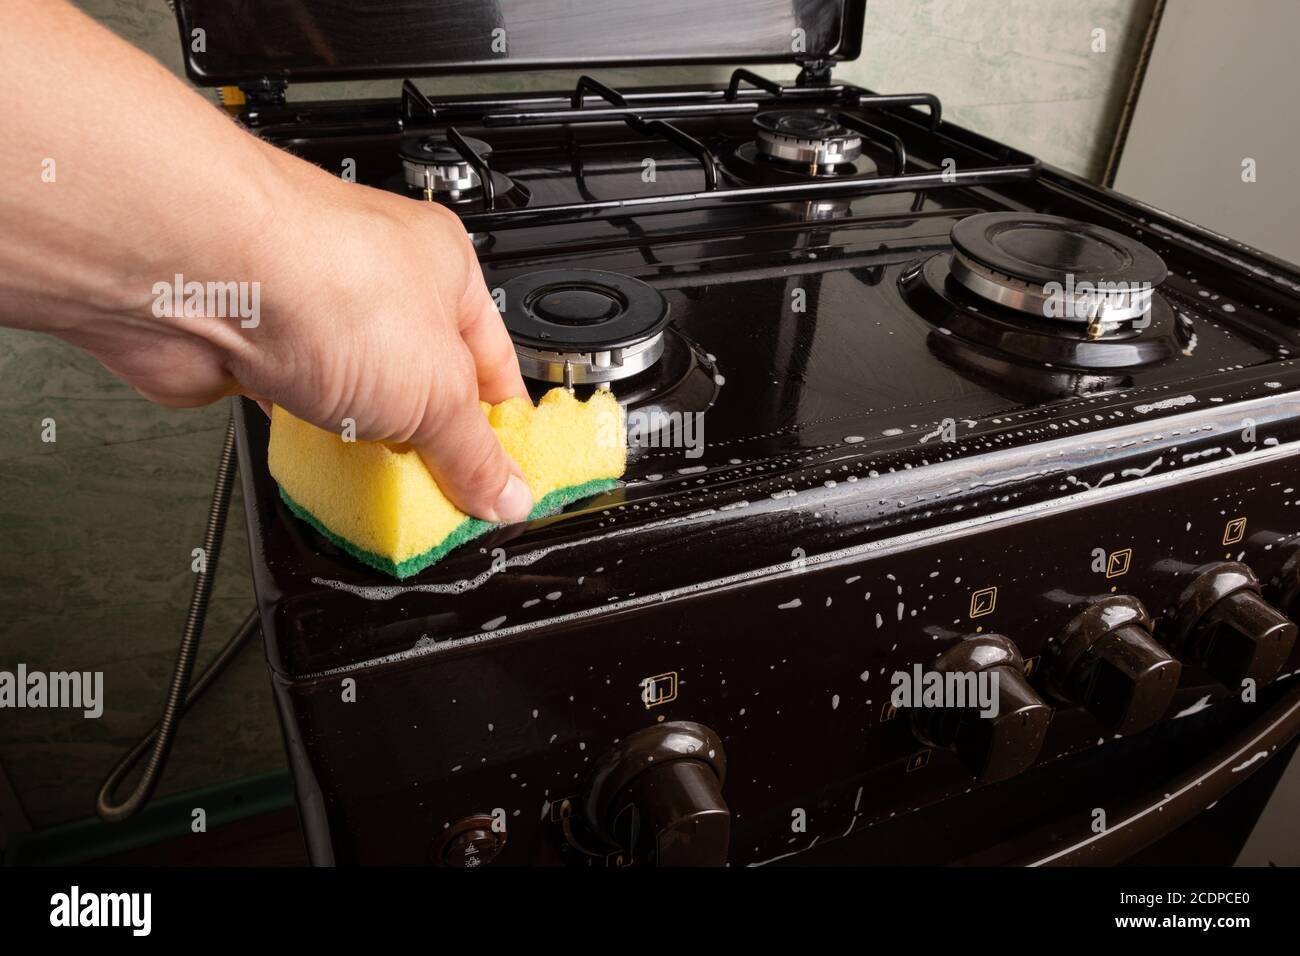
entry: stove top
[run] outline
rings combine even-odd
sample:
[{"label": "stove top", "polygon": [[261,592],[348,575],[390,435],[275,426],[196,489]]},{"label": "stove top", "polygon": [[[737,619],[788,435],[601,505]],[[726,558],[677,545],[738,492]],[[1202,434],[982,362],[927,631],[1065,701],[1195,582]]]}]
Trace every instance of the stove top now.
[{"label": "stove top", "polygon": [[[882,96],[851,88],[785,90],[741,70],[728,89],[620,93],[586,78],[572,96],[431,105],[409,84],[403,103],[251,110],[246,120],[264,135],[330,170],[353,158],[359,181],[439,201],[464,202],[489,286],[505,291],[505,317],[537,394],[556,383],[612,389],[628,406],[633,445],[624,486],[554,518],[499,530],[400,586],[354,563],[283,511],[264,471],[264,425],[253,415],[245,423],[269,561],[260,573],[291,608],[312,606],[318,630],[281,634],[279,666],[302,674],[567,621],[780,566],[792,557],[1015,508],[1104,484],[1110,487],[1230,454],[1218,432],[1250,411],[1268,443],[1290,439],[1268,433],[1300,379],[1294,358],[1300,285],[1292,268],[1035,162],[1032,158],[943,123],[933,96]],[[778,179],[742,176],[728,156],[778,171]],[[414,158],[427,153],[442,166],[431,186]],[[371,622],[351,641],[330,621]],[[481,191],[485,161],[500,187],[489,202]],[[417,624],[397,628],[387,620],[398,607]],[[1044,289],[1060,284],[1056,314]]]}]

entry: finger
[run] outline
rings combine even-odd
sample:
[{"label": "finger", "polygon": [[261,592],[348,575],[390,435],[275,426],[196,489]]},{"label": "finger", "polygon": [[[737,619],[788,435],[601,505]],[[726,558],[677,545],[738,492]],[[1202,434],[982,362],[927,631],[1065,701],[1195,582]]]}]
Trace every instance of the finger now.
[{"label": "finger", "polygon": [[480,399],[495,404],[512,397],[528,397],[513,345],[497,307],[485,284],[479,267],[475,264],[462,300],[458,322],[462,339],[468,348],[475,365]]},{"label": "finger", "polygon": [[437,429],[412,441],[440,487],[456,506],[470,515],[496,523],[510,523],[525,520],[533,507],[532,495],[518,468],[502,447],[474,396],[466,396],[467,400],[459,401],[451,412],[443,416]]}]

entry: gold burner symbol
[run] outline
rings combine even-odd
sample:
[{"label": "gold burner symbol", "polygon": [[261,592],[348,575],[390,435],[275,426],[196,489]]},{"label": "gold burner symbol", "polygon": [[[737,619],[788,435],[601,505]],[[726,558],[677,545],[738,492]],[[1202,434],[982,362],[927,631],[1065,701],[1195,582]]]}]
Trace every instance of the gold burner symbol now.
[{"label": "gold burner symbol", "polygon": [[1242,517],[1237,517],[1228,521],[1225,527],[1222,543],[1228,545],[1238,543],[1243,540],[1248,518]]},{"label": "gold burner symbol", "polygon": [[1106,578],[1112,578],[1124,575],[1129,571],[1132,555],[1132,548],[1112,552],[1107,556]]},{"label": "gold burner symbol", "polygon": [[643,679],[640,685],[641,689],[641,699],[647,709],[662,705],[676,699],[678,687],[678,672],[667,672]]},{"label": "gold burner symbol", "polygon": [[996,608],[998,587],[994,586],[972,592],[970,604],[969,617],[973,619],[991,614]]}]

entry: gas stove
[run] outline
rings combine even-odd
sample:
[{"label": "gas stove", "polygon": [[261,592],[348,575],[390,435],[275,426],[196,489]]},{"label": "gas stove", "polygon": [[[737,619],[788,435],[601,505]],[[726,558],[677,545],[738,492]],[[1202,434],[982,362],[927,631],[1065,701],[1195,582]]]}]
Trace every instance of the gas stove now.
[{"label": "gas stove", "polygon": [[[862,27],[860,3],[792,5],[824,41],[809,55],[754,46],[731,61],[798,61],[793,85],[742,68],[719,86],[617,89],[590,75],[565,92],[437,99],[409,79],[396,100],[284,104],[269,78],[217,60],[190,64],[192,76],[244,86],[239,120],[271,142],[361,183],[455,209],[472,237],[533,391],[610,389],[629,411],[629,466],[621,487],[546,519],[498,529],[402,584],[358,564],[287,512],[266,469],[267,421],[248,403],[239,421],[239,453],[268,658],[311,854],[316,863],[643,865],[817,860],[1063,863],[1120,860],[1201,811],[1287,744],[1300,728],[1295,618],[1300,617],[1300,366],[1300,269],[1075,177],[946,120],[929,93],[883,95],[832,80],[829,66],[856,48],[835,44]],[[996,716],[897,696],[909,673],[995,678]],[[707,54],[614,50],[618,62],[690,61]],[[365,59],[340,30],[331,76]],[[292,61],[280,74],[322,78],[312,60]],[[203,3],[177,3],[183,33]],[[469,62],[458,47],[443,66]]]}]

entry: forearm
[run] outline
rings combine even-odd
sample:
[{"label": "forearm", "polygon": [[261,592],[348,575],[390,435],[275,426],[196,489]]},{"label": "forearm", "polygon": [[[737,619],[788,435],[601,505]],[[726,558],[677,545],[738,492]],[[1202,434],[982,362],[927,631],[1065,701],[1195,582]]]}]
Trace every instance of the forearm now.
[{"label": "forearm", "polygon": [[198,281],[253,281],[263,248],[276,242],[291,191],[283,188],[282,162],[274,149],[256,139],[158,64],[60,0],[9,0],[0,37],[0,111],[6,130],[0,143],[0,321],[4,324],[94,340],[96,318],[149,322],[154,285],[179,273]]},{"label": "forearm", "polygon": [[[323,428],[336,429],[351,420],[360,438],[414,443],[441,485],[464,510],[489,520],[520,520],[532,507],[527,486],[496,440],[478,403],[527,395],[510,340],[485,286],[472,245],[457,216],[442,207],[341,180],[255,138],[153,61],[59,0],[7,0],[0,42],[0,111],[6,124],[0,147],[0,324],[50,332],[86,350],[147,397],[169,405],[199,405],[235,392],[273,401]],[[212,314],[207,295],[192,315],[189,282],[257,295],[257,315]],[[168,293],[181,275],[183,308]]]}]

